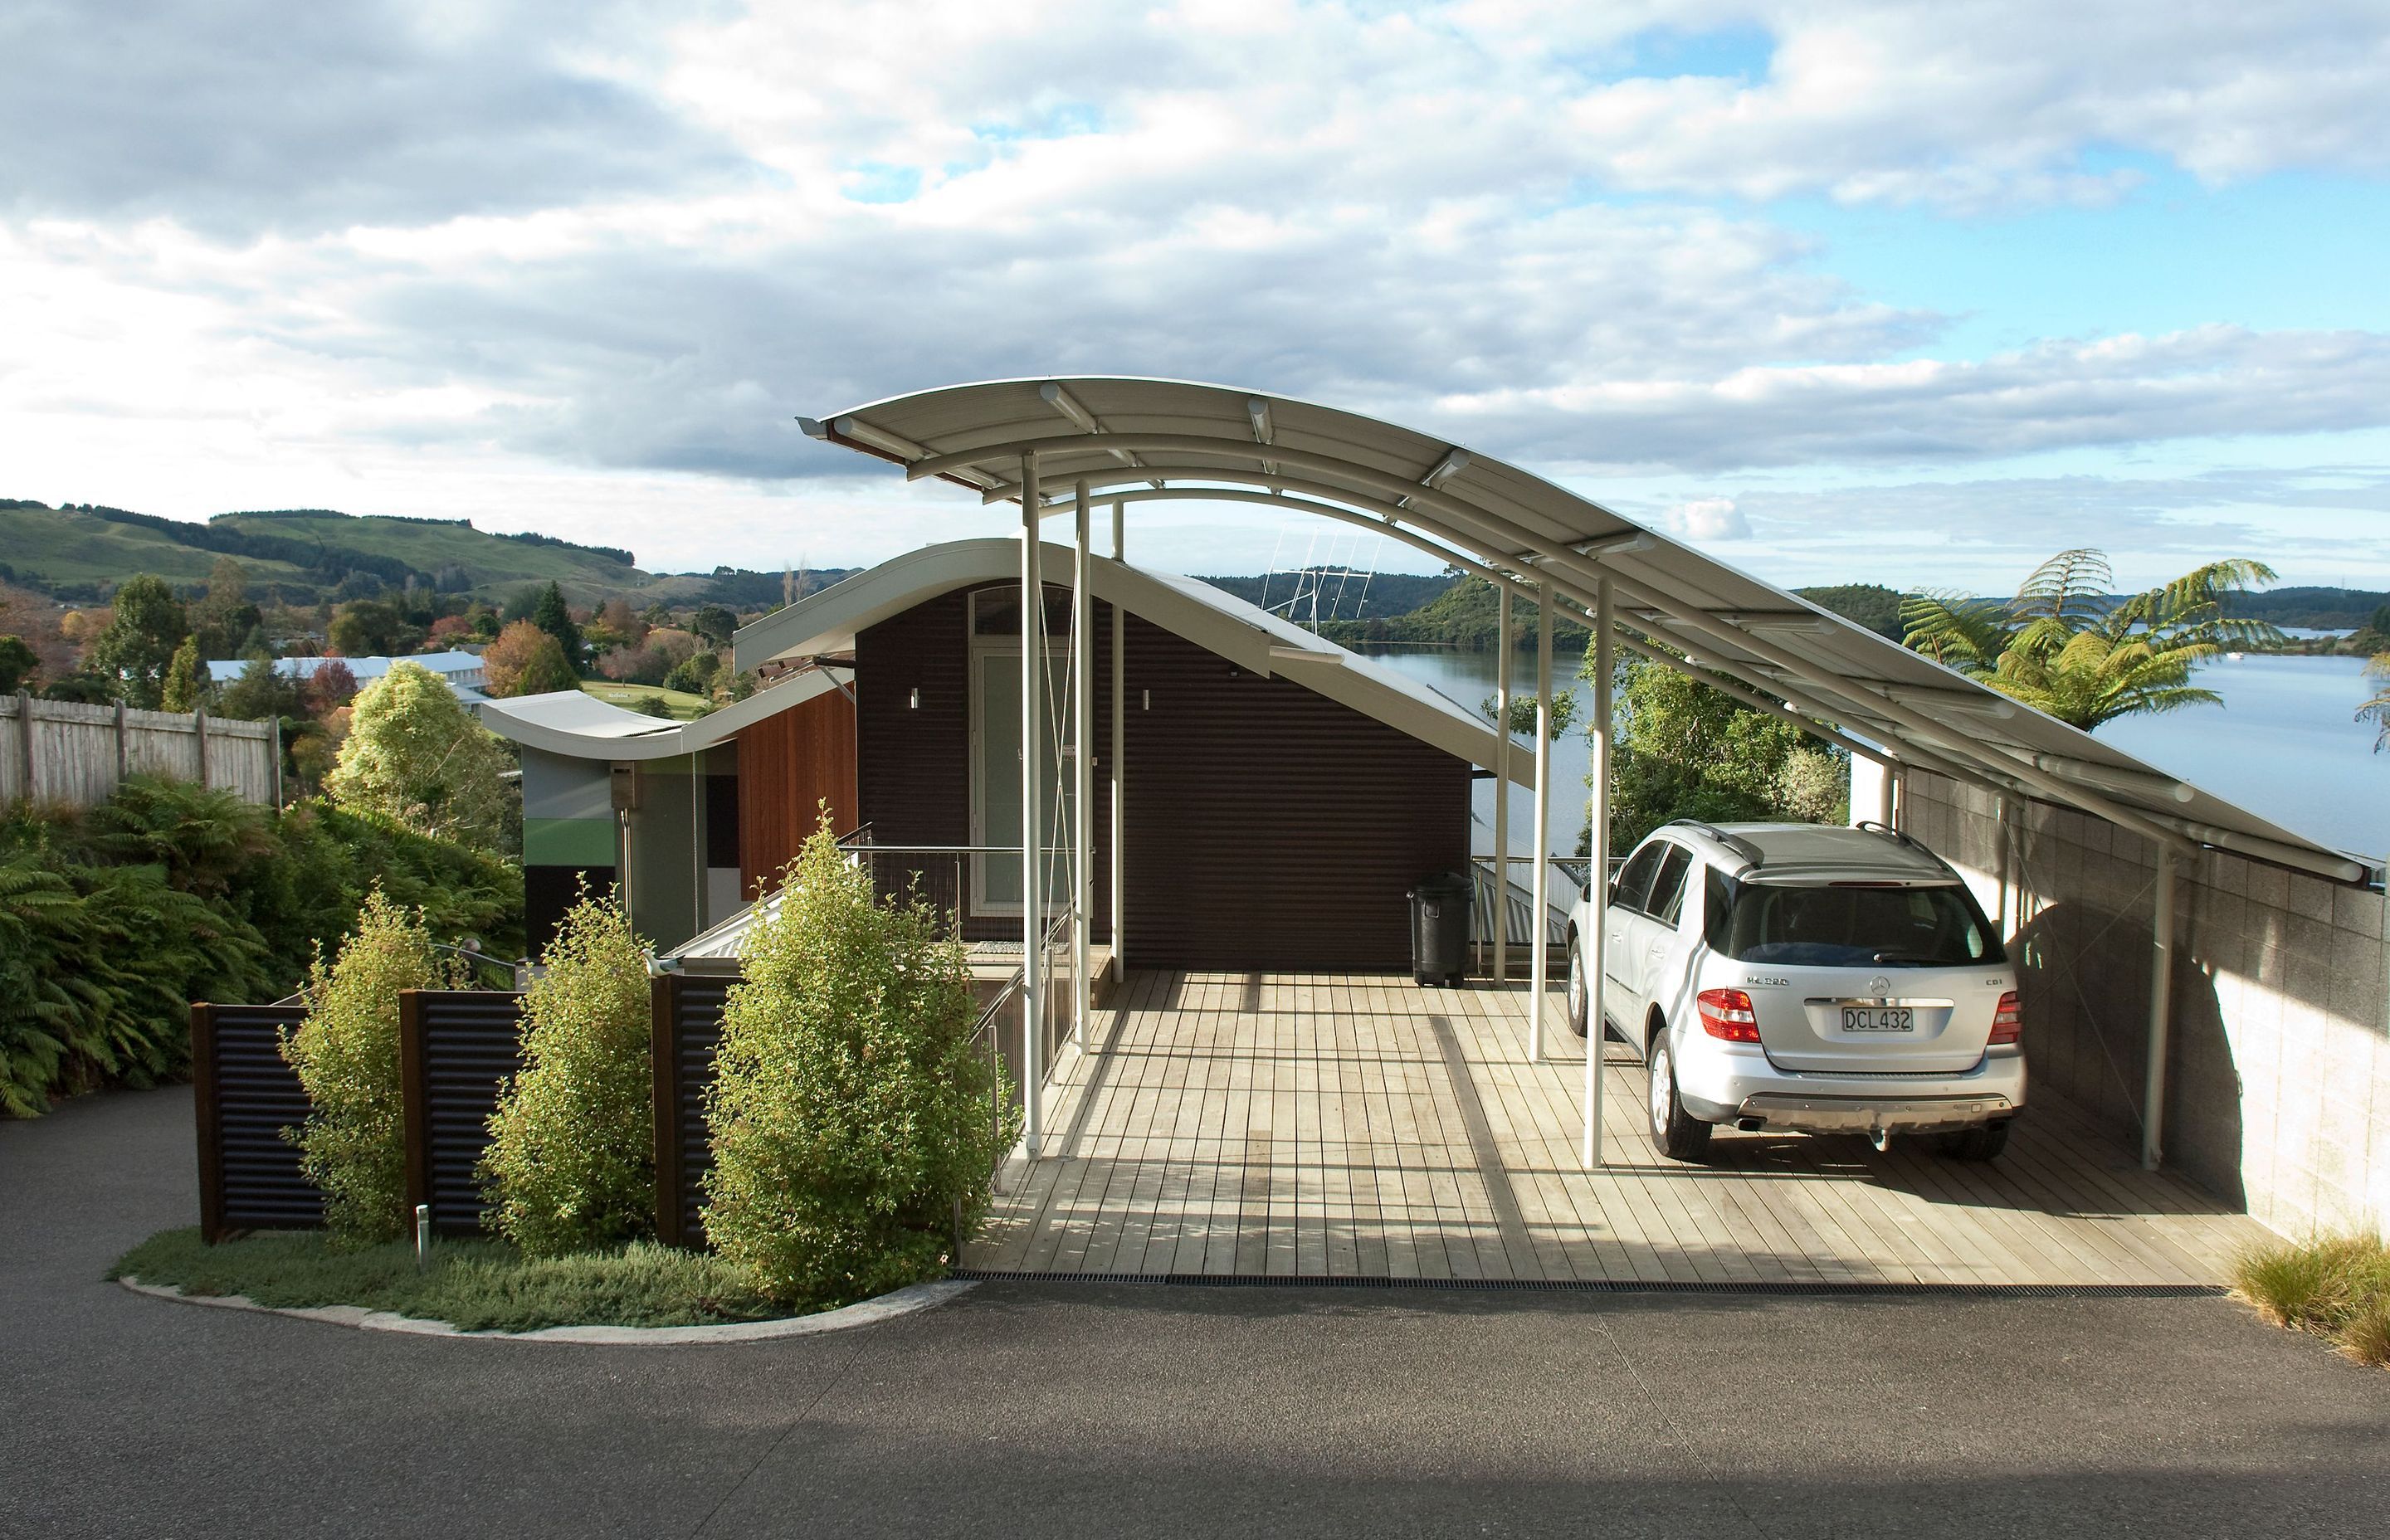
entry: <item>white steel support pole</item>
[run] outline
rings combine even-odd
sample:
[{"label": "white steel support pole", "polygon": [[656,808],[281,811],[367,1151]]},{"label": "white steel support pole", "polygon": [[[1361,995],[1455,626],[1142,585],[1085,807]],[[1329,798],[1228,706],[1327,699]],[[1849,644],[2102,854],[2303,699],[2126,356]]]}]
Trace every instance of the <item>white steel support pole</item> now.
[{"label": "white steel support pole", "polygon": [[1879,782],[1879,810],[1878,822],[1887,829],[1895,828],[1896,767],[1888,764],[1882,765]]},{"label": "white steel support pole", "polygon": [[1024,1152],[1034,1159],[1040,1151],[1042,1076],[1040,1061],[1045,1005],[1041,791],[1042,691],[1046,670],[1044,658],[1040,487],[1036,455],[1024,454],[1022,464],[1022,545],[1019,627],[1021,641],[1021,734],[1023,943],[1022,982],[1023,1033],[1022,1061]]},{"label": "white steel support pole", "polygon": [[1593,704],[1590,730],[1592,795],[1589,820],[1589,867],[1591,934],[1578,938],[1580,966],[1585,969],[1587,1008],[1582,1161],[1587,1171],[1601,1166],[1605,975],[1604,962],[1613,772],[1613,674],[1614,649],[1610,582],[1606,577],[1596,581]]},{"label": "white steel support pole", "polygon": [[2162,1162],[2165,1103],[2166,1090],[2175,939],[2176,857],[2170,845],[2160,843],[2156,852],[2152,994],[2144,1096],[2142,1164],[2145,1170],[2156,1171]]},{"label": "white steel support pole", "polygon": [[1529,1062],[1541,1062],[1543,1056],[1543,1027],[1548,975],[1548,927],[1547,916],[1548,895],[1550,735],[1553,606],[1549,586],[1539,586],[1537,594],[1537,638],[1535,767],[1531,892],[1531,994]]},{"label": "white steel support pole", "polygon": [[1092,610],[1089,540],[1090,511],[1087,483],[1083,480],[1076,484],[1071,672],[1073,795],[1072,824],[1073,844],[1072,940],[1073,952],[1072,1010],[1073,1037],[1085,1049],[1089,995],[1088,976],[1093,868],[1091,831],[1093,728],[1092,690]]},{"label": "white steel support pole", "polygon": [[1492,975],[1497,988],[1508,989],[1508,930],[1509,810],[1510,788],[1510,686],[1512,671],[1512,591],[1505,584],[1498,589],[1497,704],[1497,763],[1493,767],[1495,774],[1494,832],[1494,899],[1492,905]]},{"label": "white steel support pole", "polygon": [[[1124,889],[1124,806],[1125,720],[1124,661],[1125,612],[1117,601],[1111,607],[1111,731],[1110,735],[1111,848],[1110,918],[1114,979],[1124,979],[1126,966]],[[1111,556],[1116,564],[1124,560],[1124,500],[1114,499],[1111,505]]]}]

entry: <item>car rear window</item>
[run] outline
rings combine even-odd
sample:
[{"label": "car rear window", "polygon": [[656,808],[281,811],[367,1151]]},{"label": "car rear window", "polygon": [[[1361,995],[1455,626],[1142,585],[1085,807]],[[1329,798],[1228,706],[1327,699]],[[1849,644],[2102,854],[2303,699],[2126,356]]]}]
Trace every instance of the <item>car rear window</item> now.
[{"label": "car rear window", "polygon": [[1966,889],[1958,883],[1925,887],[1801,886],[1741,883],[1713,870],[1705,895],[1704,932],[1712,951],[1737,961],[1791,966],[1956,967],[2005,962],[2004,947]]}]

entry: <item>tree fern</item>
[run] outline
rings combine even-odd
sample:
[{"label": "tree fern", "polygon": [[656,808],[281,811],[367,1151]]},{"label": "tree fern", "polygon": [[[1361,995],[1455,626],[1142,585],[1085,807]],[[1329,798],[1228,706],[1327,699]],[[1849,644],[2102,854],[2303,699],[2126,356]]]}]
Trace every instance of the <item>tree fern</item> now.
[{"label": "tree fern", "polygon": [[2113,572],[2102,552],[2078,548],[2060,553],[2036,570],[2010,600],[1985,600],[1940,590],[1910,596],[1902,604],[1907,645],[2056,719],[2087,730],[2117,717],[2220,703],[2220,696],[2190,683],[2198,664],[2226,652],[2279,641],[2281,634],[2266,622],[2228,616],[2224,605],[2230,595],[2276,579],[2269,566],[2242,558],[2207,563],[2157,588],[2118,599],[2110,595]]}]

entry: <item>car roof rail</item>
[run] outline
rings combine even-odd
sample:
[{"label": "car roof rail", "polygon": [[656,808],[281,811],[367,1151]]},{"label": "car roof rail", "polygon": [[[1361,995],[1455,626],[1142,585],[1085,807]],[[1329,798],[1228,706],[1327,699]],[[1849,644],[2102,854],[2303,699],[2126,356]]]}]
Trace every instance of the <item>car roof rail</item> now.
[{"label": "car roof rail", "polygon": [[1765,865],[1765,853],[1754,843],[1739,836],[1728,833],[1714,825],[1691,819],[1671,820],[1669,827],[1688,828],[1713,840],[1746,861],[1753,869]]},{"label": "car roof rail", "polygon": [[1938,855],[1921,842],[1904,831],[1878,820],[1860,820],[1852,827],[1890,839],[1904,846],[1939,860]]}]

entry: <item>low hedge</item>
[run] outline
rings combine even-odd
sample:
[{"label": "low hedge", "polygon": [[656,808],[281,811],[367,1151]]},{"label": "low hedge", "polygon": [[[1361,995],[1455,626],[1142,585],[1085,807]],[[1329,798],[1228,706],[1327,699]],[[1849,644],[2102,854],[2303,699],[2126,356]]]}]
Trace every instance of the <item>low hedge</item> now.
[{"label": "low hedge", "polygon": [[780,1314],[739,1272],[717,1257],[644,1243],[551,1259],[529,1259],[499,1241],[443,1241],[433,1250],[430,1267],[418,1273],[410,1242],[343,1250],[320,1232],[263,1233],[206,1246],[195,1227],[161,1232],[122,1256],[107,1274],[204,1296],[238,1295],[276,1309],[350,1305],[447,1322],[460,1329],[521,1331],[563,1325],[681,1326],[765,1319]]}]

